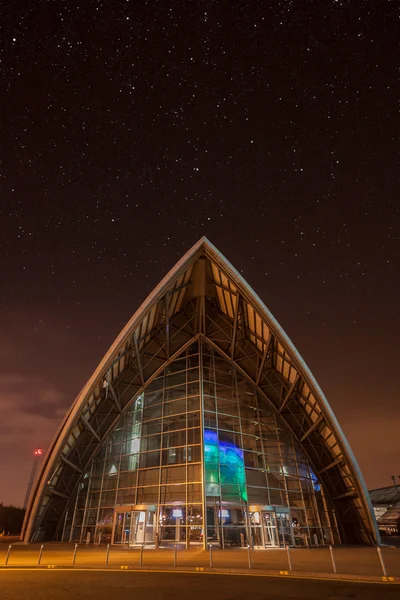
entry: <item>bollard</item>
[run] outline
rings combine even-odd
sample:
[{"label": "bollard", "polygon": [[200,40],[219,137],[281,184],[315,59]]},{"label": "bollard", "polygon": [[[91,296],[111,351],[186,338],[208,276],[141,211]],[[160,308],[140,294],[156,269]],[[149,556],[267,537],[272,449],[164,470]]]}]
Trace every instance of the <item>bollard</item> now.
[{"label": "bollard", "polygon": [[74,566],[75,564],[77,552],[78,545],[76,542],[74,549],[72,564]]},{"label": "bollard", "polygon": [[291,561],[289,545],[286,546],[287,550],[287,554],[288,562],[289,571],[291,572],[292,570],[292,565]]},{"label": "bollard", "polygon": [[209,547],[209,557],[210,565],[208,566],[213,567],[212,549],[212,544],[210,542]]},{"label": "bollard", "polygon": [[174,567],[178,566],[177,565],[177,546],[175,543],[174,548]]},{"label": "bollard", "polygon": [[381,549],[378,545],[377,548],[378,554],[380,561],[384,577],[387,577],[386,567],[385,566]]},{"label": "bollard", "polygon": [[333,548],[332,545],[329,545],[329,549],[332,563],[333,571],[336,575],[336,565],[335,561]]},{"label": "bollard", "polygon": [[43,546],[44,548],[43,543],[40,547],[39,555],[37,565],[39,566],[41,563],[42,556],[43,550]]},{"label": "bollard", "polygon": [[248,568],[251,569],[252,569],[251,555],[250,550],[250,545],[247,546],[248,554]]},{"label": "bollard", "polygon": [[109,542],[107,545],[106,554],[105,566],[108,566],[109,560],[110,546]]},{"label": "bollard", "polygon": [[140,552],[140,566],[143,566],[143,556],[144,548],[144,544],[142,544]]},{"label": "bollard", "polygon": [[5,561],[5,565],[9,564],[8,563],[9,558],[11,551],[12,545],[10,544],[8,548],[8,549]]}]

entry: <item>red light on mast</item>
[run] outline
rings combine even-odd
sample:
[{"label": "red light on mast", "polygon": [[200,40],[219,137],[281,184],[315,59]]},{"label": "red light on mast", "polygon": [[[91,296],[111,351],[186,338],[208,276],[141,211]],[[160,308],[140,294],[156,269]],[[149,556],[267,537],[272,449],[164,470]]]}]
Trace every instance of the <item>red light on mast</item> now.
[{"label": "red light on mast", "polygon": [[37,448],[34,452],[35,457],[36,456],[38,456],[42,455],[42,450],[41,448]]}]

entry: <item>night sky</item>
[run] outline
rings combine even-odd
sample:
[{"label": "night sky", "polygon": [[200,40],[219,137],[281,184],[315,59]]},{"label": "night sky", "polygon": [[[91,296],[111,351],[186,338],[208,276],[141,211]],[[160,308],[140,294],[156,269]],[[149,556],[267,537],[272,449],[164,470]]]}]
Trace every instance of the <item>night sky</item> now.
[{"label": "night sky", "polygon": [[64,413],[118,333],[150,291],[185,252],[204,234],[231,261],[264,301],[300,351],[324,391],[356,455],[369,488],[391,484],[390,475],[400,475],[400,413],[399,390],[400,209],[397,158],[398,109],[396,3],[384,0],[117,1],[5,0],[0,5],[1,105],[0,254],[0,501],[22,504],[35,446],[47,447]]}]

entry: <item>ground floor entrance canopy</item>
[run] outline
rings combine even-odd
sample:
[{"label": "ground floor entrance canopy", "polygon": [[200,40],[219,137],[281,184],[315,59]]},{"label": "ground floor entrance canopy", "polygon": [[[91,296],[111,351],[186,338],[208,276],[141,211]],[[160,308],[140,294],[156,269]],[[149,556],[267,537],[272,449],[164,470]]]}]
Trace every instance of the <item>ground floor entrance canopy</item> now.
[{"label": "ground floor entrance canopy", "polygon": [[191,249],[158,286],[121,332],[69,411],[50,450],[29,503],[24,529],[25,541],[49,539],[104,541],[123,545],[176,543],[229,546],[252,544],[259,547],[335,543],[377,543],[379,537],[363,479],[348,444],[320,388],[286,334],[244,280],[208,241],[203,238]]}]

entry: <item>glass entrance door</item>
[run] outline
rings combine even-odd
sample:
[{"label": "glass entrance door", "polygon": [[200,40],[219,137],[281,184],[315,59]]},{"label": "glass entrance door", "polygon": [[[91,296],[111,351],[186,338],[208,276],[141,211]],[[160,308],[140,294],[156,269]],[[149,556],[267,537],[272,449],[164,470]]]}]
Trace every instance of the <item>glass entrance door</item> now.
[{"label": "glass entrance door", "polygon": [[264,547],[265,542],[264,539],[264,533],[262,521],[262,513],[257,511],[250,513],[250,522],[251,534],[252,546],[261,548]]},{"label": "glass entrance door", "polygon": [[278,531],[277,530],[276,515],[274,511],[267,511],[262,513],[262,519],[264,538],[264,547],[278,547],[279,545]]},{"label": "glass entrance door", "polygon": [[112,543],[117,544],[133,546],[148,543],[154,543],[155,535],[155,511],[144,510],[142,511],[135,511],[119,512],[115,513],[114,525]]},{"label": "glass entrance door", "polygon": [[290,514],[287,512],[279,512],[277,511],[276,515],[278,527],[280,544],[284,547],[288,545],[294,545],[294,536],[293,529],[291,523]]}]

